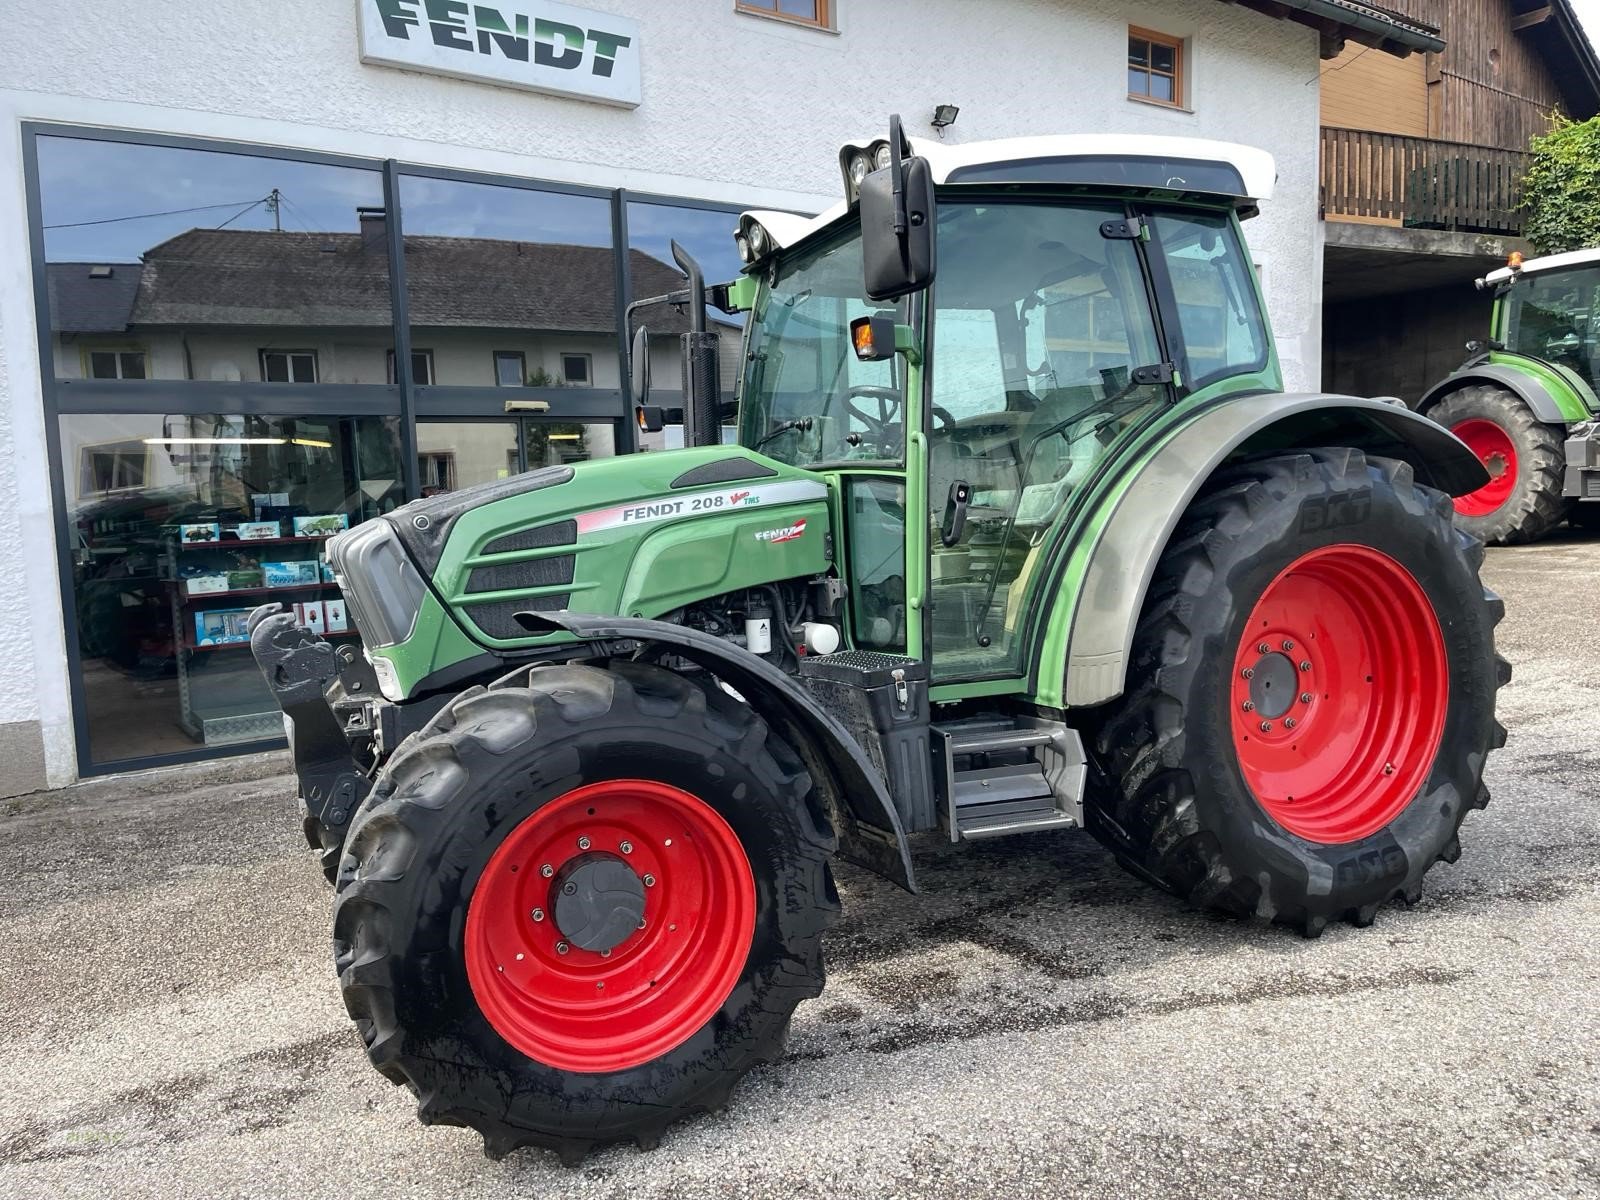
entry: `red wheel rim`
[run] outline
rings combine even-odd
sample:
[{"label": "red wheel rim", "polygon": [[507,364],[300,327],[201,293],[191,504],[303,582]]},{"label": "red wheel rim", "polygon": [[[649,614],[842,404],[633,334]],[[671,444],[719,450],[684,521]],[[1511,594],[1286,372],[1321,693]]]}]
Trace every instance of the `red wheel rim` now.
[{"label": "red wheel rim", "polygon": [[1507,432],[1494,421],[1482,418],[1472,418],[1454,426],[1452,431],[1482,463],[1491,476],[1490,482],[1477,490],[1455,498],[1454,503],[1457,513],[1468,516],[1485,516],[1498,510],[1509,498],[1515,486],[1518,474],[1518,460],[1515,445]]},{"label": "red wheel rim", "polygon": [[[559,1069],[590,1073],[628,1069],[656,1058],[686,1041],[721,1007],[743,972],[755,927],[756,893],[749,861],[736,834],[716,810],[688,792],[654,781],[612,780],[575,789],[543,805],[510,832],[487,863],[467,909],[464,954],[470,985],[481,1011],[502,1038],[532,1059]],[[643,928],[633,928],[605,953],[579,948],[557,921],[561,887],[581,868],[600,861],[623,863],[638,879]]]},{"label": "red wheel rim", "polygon": [[1302,555],[1276,576],[1253,607],[1237,652],[1230,692],[1234,748],[1245,781],[1266,813],[1287,831],[1313,842],[1332,845],[1360,840],[1387,826],[1417,794],[1433,764],[1441,739],[1448,699],[1448,672],[1442,633],[1431,603],[1414,577],[1395,560],[1370,547],[1338,543]]}]

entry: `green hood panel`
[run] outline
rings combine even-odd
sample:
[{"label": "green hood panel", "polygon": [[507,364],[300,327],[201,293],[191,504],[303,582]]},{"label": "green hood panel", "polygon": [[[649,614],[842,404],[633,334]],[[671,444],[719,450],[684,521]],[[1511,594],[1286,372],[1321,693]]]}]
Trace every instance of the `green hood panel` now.
[{"label": "green hood panel", "polygon": [[777,580],[814,575],[827,570],[832,560],[826,480],[737,447],[704,447],[574,463],[570,481],[468,507],[454,519],[432,580],[435,592],[473,642],[494,650],[516,650],[566,639],[564,634],[526,635],[514,621],[515,611],[568,609],[588,613],[655,619],[696,600]]}]

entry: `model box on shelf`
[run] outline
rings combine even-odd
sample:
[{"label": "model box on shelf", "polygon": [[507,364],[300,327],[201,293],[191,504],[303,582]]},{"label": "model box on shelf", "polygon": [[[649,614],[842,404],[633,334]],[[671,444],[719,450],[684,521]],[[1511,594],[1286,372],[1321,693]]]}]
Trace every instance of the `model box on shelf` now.
[{"label": "model box on shelf", "polygon": [[270,540],[282,538],[282,528],[279,522],[273,521],[258,521],[254,522],[241,522],[234,528],[239,541]]},{"label": "model box on shelf", "polygon": [[265,587],[289,587],[312,584],[319,582],[318,562],[307,560],[286,562],[263,562],[261,566]]},{"label": "model box on shelf", "polygon": [[295,604],[296,624],[314,634],[320,635],[326,632],[325,614],[323,602],[318,601]]},{"label": "model box on shelf", "polygon": [[199,595],[229,591],[229,582],[227,573],[214,573],[189,577],[184,580],[185,590],[188,595]]},{"label": "model box on shelf", "polygon": [[231,568],[227,573],[228,584],[230,590],[246,590],[264,587],[262,569],[257,567]]},{"label": "model box on shelf", "polygon": [[196,646],[208,646],[247,643],[249,639],[248,618],[252,610],[247,608],[197,611],[194,615]]},{"label": "model box on shelf", "polygon": [[347,514],[329,514],[293,518],[294,535],[302,537],[327,537],[340,532],[348,528],[349,519]]},{"label": "model box on shelf", "polygon": [[221,523],[184,523],[179,525],[179,534],[181,542],[186,545],[215,543],[221,540]]},{"label": "model box on shelf", "polygon": [[348,618],[345,603],[342,599],[330,599],[322,602],[325,627],[325,632],[330,633],[347,632],[349,628]]}]

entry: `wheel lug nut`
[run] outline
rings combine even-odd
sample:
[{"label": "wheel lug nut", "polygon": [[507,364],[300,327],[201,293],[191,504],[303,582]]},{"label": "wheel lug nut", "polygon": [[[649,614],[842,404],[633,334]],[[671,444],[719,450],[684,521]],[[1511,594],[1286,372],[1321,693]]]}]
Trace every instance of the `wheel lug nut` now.
[{"label": "wheel lug nut", "polygon": [[1284,727],[1287,729],[1292,729],[1298,724],[1295,718],[1290,717],[1284,719]]},{"label": "wheel lug nut", "polygon": [[601,951],[601,958],[609,958],[612,953],[610,949],[606,949]]},{"label": "wheel lug nut", "polygon": [[580,836],[577,841],[578,848],[581,850],[588,850],[591,844],[590,839],[586,836]]},{"label": "wheel lug nut", "polygon": [[1241,672],[1241,676],[1245,679],[1251,679],[1254,675],[1254,670],[1250,667],[1244,667]]},{"label": "wheel lug nut", "polygon": [[1383,771],[1384,775],[1388,776],[1393,774],[1395,770],[1393,764],[1385,764]]},{"label": "wheel lug nut", "polygon": [[544,911],[540,908],[535,907],[531,912],[531,918],[535,923],[542,922],[545,918]]},{"label": "wheel lug nut", "polygon": [[1272,729],[1272,725],[1270,721],[1262,721],[1259,727],[1261,732],[1268,732]]},{"label": "wheel lug nut", "polygon": [[1309,660],[1302,660],[1299,665],[1300,670],[1303,672],[1310,672],[1312,665]]},{"label": "wheel lug nut", "polygon": [[553,876],[554,871],[552,865],[546,864],[541,867],[541,876],[545,878],[549,878]]},{"label": "wheel lug nut", "polygon": [[646,927],[646,921],[643,919],[641,919],[638,924],[637,929],[643,931]]},{"label": "wheel lug nut", "polygon": [[1247,712],[1253,711],[1255,707],[1252,701],[1246,700],[1241,704],[1242,711]]},{"label": "wheel lug nut", "polygon": [[1286,639],[1282,643],[1282,647],[1283,651],[1288,652],[1292,651],[1295,646],[1294,641]]},{"label": "wheel lug nut", "polygon": [[642,881],[646,887],[653,887],[656,881],[654,875],[646,873],[643,877]]},{"label": "wheel lug nut", "polygon": [[570,948],[568,942],[564,941],[558,941],[555,948],[558,955],[566,955]]},{"label": "wheel lug nut", "polygon": [[627,840],[623,840],[620,844],[619,848],[622,854],[631,854],[633,847],[631,842]]},{"label": "wheel lug nut", "polygon": [[1303,704],[1308,704],[1312,702],[1314,696],[1309,692],[1305,692],[1300,694],[1300,702]]},{"label": "wheel lug nut", "polygon": [[569,881],[563,885],[563,893],[567,895],[574,895],[577,889],[575,883]]},{"label": "wheel lug nut", "polygon": [[1271,648],[1267,642],[1258,643],[1257,649],[1259,653],[1264,655],[1270,653]]}]

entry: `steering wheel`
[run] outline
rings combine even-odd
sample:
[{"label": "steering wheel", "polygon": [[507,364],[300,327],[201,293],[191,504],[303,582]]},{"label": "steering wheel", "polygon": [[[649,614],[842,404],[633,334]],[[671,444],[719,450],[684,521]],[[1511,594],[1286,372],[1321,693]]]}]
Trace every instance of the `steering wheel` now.
[{"label": "steering wheel", "polygon": [[[875,443],[882,452],[889,453],[893,448],[889,434],[895,413],[902,401],[901,393],[897,388],[866,385],[857,385],[849,388],[844,401],[844,406],[849,415],[862,422],[868,429],[866,440]],[[851,402],[855,397],[866,397],[878,400],[878,415],[874,416]]]},{"label": "steering wheel", "polygon": [[939,419],[943,424],[943,428],[947,430],[953,428],[957,422],[953,415],[939,405],[930,405],[930,409],[933,416]]}]

